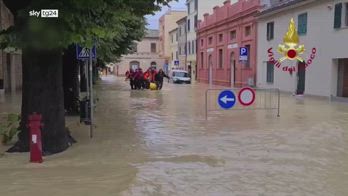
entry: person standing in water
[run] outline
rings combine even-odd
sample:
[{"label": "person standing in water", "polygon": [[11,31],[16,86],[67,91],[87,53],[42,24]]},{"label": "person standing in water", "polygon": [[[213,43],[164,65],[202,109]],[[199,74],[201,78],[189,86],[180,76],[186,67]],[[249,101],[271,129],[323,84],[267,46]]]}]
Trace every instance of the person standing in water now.
[{"label": "person standing in water", "polygon": [[157,74],[156,73],[155,79],[157,87],[157,90],[161,90],[163,86],[163,81],[164,77],[169,79],[169,75],[168,77],[162,69],[161,68]]}]

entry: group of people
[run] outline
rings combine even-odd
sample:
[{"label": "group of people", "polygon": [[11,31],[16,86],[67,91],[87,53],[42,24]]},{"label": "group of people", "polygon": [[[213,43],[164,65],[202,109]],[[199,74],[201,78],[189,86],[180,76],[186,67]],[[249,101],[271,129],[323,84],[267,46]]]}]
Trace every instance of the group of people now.
[{"label": "group of people", "polygon": [[144,72],[141,68],[138,68],[134,70],[132,69],[126,72],[126,80],[130,80],[130,85],[132,90],[149,89],[151,83],[155,83],[157,88],[157,90],[161,90],[163,86],[163,82],[164,78],[169,78],[161,68],[158,72],[155,67],[150,67],[149,69]]}]

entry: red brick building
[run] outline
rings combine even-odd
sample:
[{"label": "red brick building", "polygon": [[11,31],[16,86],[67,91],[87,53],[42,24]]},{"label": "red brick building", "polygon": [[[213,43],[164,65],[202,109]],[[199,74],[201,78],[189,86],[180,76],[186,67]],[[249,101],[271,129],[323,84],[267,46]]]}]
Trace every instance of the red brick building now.
[{"label": "red brick building", "polygon": [[[204,20],[199,22],[197,36],[197,43],[198,51],[197,55],[198,69],[198,81],[209,83],[209,68],[211,65],[212,75],[212,83],[218,85],[231,86],[238,86],[247,84],[254,85],[256,80],[256,45],[257,27],[255,15],[260,11],[260,0],[240,0],[232,5],[230,0],[227,0],[222,7],[217,6],[213,8],[214,12],[210,15],[205,13]],[[243,63],[239,61],[239,51],[240,47],[247,47],[249,50],[248,60]]]}]

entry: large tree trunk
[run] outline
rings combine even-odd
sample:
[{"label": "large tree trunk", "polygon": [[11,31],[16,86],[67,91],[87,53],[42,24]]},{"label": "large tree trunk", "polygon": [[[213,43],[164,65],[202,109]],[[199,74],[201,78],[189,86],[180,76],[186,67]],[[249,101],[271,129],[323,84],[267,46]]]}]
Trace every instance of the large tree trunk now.
[{"label": "large tree trunk", "polygon": [[45,155],[61,152],[68,148],[71,144],[71,138],[68,131],[65,129],[64,106],[64,98],[62,80],[62,55],[61,50],[43,51],[39,51],[31,49],[23,49],[23,80],[22,103],[21,123],[20,124],[21,133],[19,135],[19,141],[8,152],[24,152],[29,150],[29,131],[27,127],[27,120],[29,115],[35,112],[42,114],[44,126],[42,130],[42,135],[43,151]]},{"label": "large tree trunk", "polygon": [[76,61],[75,46],[71,46],[66,50],[65,51],[63,57],[63,78],[64,100],[64,107],[67,112],[67,114],[72,115],[78,115],[79,113],[79,82],[78,78],[79,72],[79,67],[77,59]]}]

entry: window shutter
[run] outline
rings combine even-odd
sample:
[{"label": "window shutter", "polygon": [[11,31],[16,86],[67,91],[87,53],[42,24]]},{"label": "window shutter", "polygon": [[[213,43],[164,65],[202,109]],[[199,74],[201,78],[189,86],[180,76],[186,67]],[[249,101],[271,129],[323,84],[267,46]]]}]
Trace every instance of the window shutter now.
[{"label": "window shutter", "polygon": [[274,65],[273,63],[268,61],[267,64],[267,71],[266,82],[269,83],[273,83],[274,81]]},{"label": "window shutter", "polygon": [[340,4],[336,4],[335,7],[334,22],[334,27],[335,29],[340,28],[341,28],[341,24],[342,8],[342,3],[338,3]]},{"label": "window shutter", "polygon": [[298,16],[298,31],[299,35],[303,35],[307,33],[307,13],[305,13]]}]

